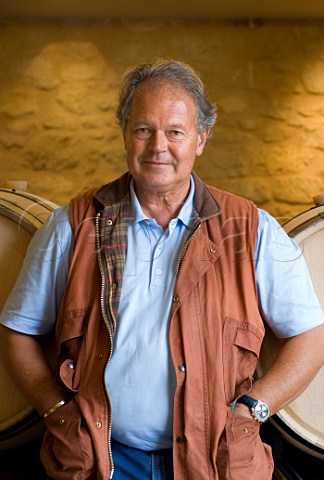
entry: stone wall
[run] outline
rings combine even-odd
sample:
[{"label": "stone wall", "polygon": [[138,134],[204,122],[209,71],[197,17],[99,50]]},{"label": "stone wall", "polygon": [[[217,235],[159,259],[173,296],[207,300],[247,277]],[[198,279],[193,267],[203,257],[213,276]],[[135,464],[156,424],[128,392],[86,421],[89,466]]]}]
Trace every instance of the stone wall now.
[{"label": "stone wall", "polygon": [[171,22],[113,23],[105,22],[79,23],[47,22],[35,20],[31,22],[0,22],[0,187],[8,180],[27,180],[30,192],[60,204],[81,191],[110,181],[126,169],[121,135],[114,116],[120,78],[127,66],[161,56],[188,62],[200,72],[207,85],[211,98],[218,103],[218,120],[213,137],[203,156],[197,160],[196,170],[207,182],[254,200],[257,205],[268,210],[281,221],[311,206],[313,196],[324,192],[324,22],[227,22],[193,23]]}]

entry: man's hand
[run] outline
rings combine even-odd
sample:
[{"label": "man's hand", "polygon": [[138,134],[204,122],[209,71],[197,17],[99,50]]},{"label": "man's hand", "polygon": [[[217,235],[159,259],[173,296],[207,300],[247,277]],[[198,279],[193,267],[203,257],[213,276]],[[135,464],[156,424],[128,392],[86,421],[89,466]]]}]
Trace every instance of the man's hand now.
[{"label": "man's hand", "polygon": [[14,331],[0,324],[0,358],[11,378],[21,393],[32,406],[41,414],[42,414],[60,401],[67,398],[67,394],[60,382],[53,374],[40,344],[35,337]]}]

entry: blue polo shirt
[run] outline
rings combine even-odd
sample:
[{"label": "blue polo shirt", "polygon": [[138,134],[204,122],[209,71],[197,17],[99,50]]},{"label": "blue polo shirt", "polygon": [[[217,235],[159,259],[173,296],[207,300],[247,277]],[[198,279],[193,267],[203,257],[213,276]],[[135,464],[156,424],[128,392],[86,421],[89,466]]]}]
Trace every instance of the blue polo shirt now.
[{"label": "blue polo shirt", "polygon": [[113,412],[112,435],[115,440],[133,447],[151,450],[158,448],[169,448],[172,444],[172,428],[173,394],[176,384],[174,369],[168,344],[169,317],[176,275],[177,262],[184,244],[192,230],[194,186],[192,179],[190,192],[177,217],[171,220],[166,231],[153,219],[145,217],[131,183],[131,219],[128,225],[128,249],[123,277],[121,298],[119,306],[116,334],[114,338],[114,349],[105,377]]}]

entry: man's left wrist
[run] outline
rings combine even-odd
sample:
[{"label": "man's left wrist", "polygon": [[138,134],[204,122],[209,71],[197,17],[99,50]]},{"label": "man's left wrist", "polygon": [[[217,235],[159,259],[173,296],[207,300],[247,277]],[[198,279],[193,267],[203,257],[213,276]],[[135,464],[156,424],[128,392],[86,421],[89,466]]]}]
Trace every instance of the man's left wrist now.
[{"label": "man's left wrist", "polygon": [[236,404],[242,404],[248,407],[250,411],[251,416],[257,421],[261,423],[265,423],[269,419],[270,415],[270,410],[268,405],[264,401],[253,398],[247,395],[243,395],[237,399],[234,405],[234,409]]}]

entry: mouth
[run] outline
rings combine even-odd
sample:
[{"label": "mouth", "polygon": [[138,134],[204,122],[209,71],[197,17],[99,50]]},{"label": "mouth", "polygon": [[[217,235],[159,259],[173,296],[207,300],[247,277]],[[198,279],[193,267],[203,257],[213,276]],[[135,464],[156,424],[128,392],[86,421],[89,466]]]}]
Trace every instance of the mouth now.
[{"label": "mouth", "polygon": [[171,166],[173,162],[160,160],[148,159],[144,159],[146,160],[142,160],[141,163],[146,164],[150,166],[157,167],[157,168],[162,167],[160,168],[167,166]]}]

